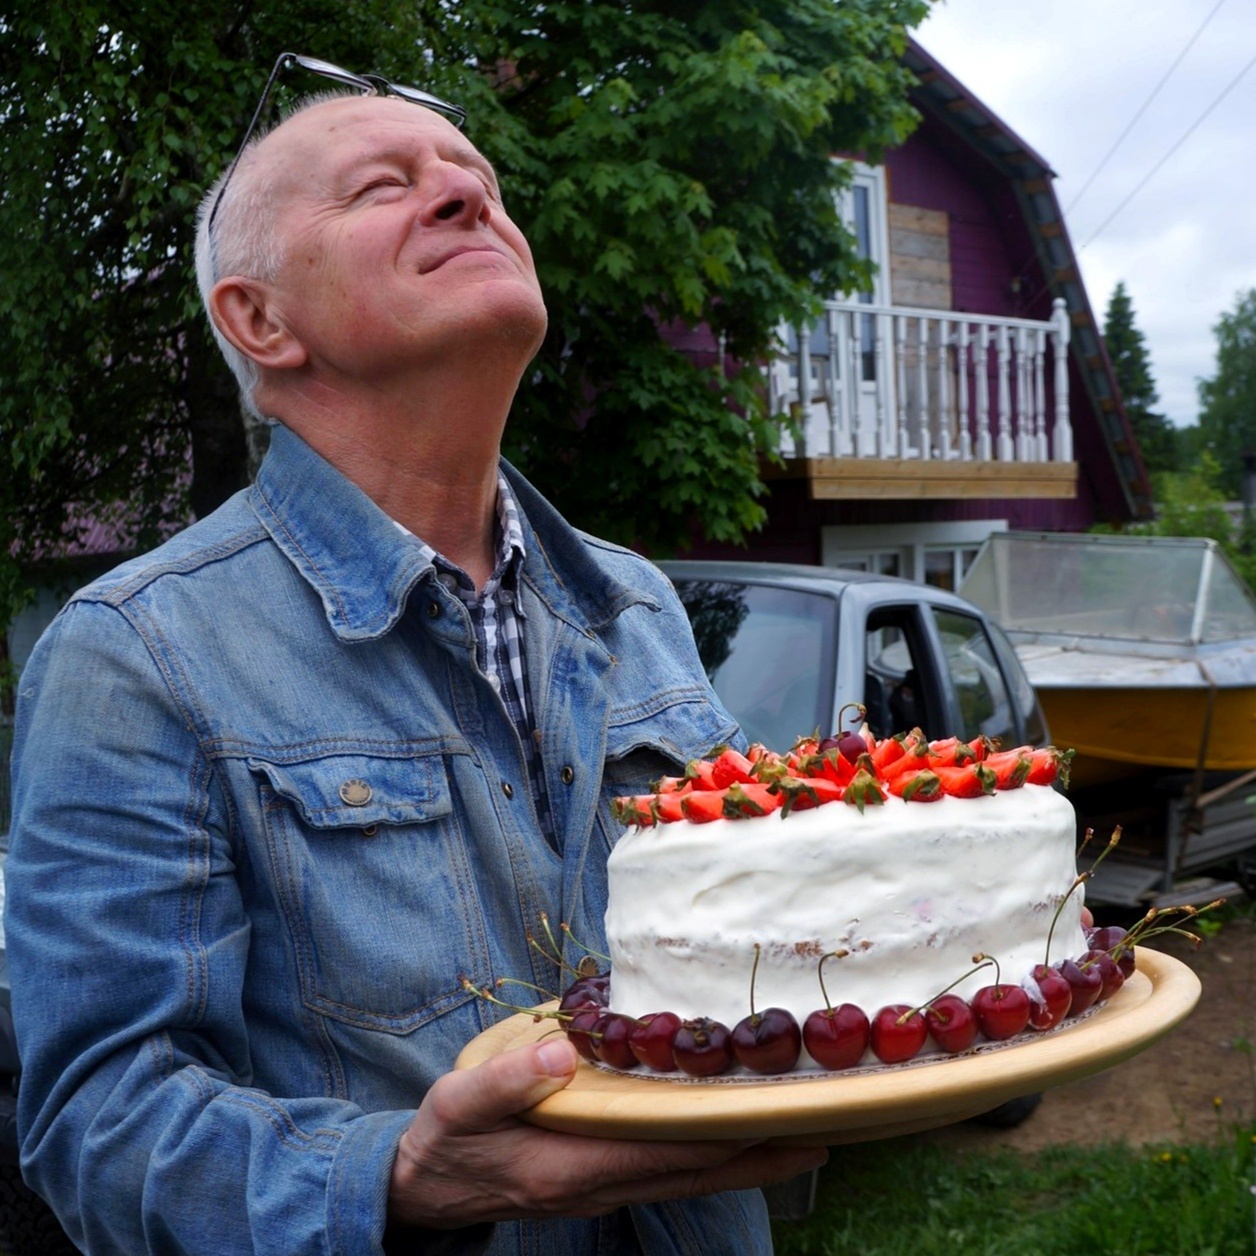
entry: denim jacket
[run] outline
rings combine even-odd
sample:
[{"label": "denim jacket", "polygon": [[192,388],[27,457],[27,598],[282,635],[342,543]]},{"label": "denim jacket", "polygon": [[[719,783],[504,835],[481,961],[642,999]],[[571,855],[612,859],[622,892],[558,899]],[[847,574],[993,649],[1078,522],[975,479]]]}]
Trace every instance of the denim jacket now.
[{"label": "denim jacket", "polygon": [[[24,1173],[88,1253],[265,1253],[271,1256],[355,1256],[382,1251],[388,1181],[397,1143],[424,1093],[469,1040],[502,1016],[460,985],[509,975],[554,988],[555,972],[525,942],[543,910],[595,947],[602,943],[606,857],[618,835],[608,803],[738,733],[704,679],[683,610],[659,571],[635,555],[572,530],[527,483],[507,468],[525,519],[527,555],[520,584],[531,693],[561,854],[539,837],[521,744],[497,694],[477,667],[468,614],[418,550],[368,498],[290,432],[279,426],[257,482],[208,518],[76,594],[40,642],[21,677],[6,920],[14,1015],[24,1067],[19,1103]],[[761,1194],[753,1192],[640,1208],[602,1220],[498,1224],[489,1251],[506,1255],[752,1253],[771,1250]]]}]

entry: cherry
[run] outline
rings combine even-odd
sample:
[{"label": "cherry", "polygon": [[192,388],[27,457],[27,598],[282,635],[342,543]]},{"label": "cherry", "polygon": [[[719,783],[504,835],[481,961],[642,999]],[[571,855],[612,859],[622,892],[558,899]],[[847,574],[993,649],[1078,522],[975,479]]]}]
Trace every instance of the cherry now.
[{"label": "cherry", "polygon": [[579,978],[571,984],[563,994],[559,1006],[560,1011],[572,1011],[584,1007],[606,1008],[609,1002],[609,973],[597,976]]},{"label": "cherry", "polygon": [[1072,988],[1058,971],[1043,963],[1033,969],[1031,975],[1041,994],[1043,1001],[1031,1000],[1028,1026],[1039,1031],[1046,1031],[1058,1024],[1068,1015],[1072,1002]]},{"label": "cherry", "polygon": [[677,1031],[673,1047],[673,1058],[678,1068],[691,1076],[711,1076],[726,1072],[733,1064],[730,1032],[726,1026],[707,1017],[684,1021]]},{"label": "cherry", "polygon": [[566,1033],[569,1040],[583,1058],[590,1061],[597,1059],[594,1049],[594,1040],[592,1035],[604,1014],[601,1008],[585,1007],[576,1011],[566,1023]]},{"label": "cherry", "polygon": [[673,1054],[673,1045],[682,1019],[672,1012],[649,1013],[639,1019],[629,1035],[628,1046],[638,1061],[657,1072],[669,1073],[678,1070]]},{"label": "cherry", "polygon": [[1083,968],[1073,959],[1066,959],[1056,966],[1059,972],[1069,984],[1072,994],[1072,1002],[1068,1016],[1075,1017],[1085,1011],[1099,998],[1102,988],[1102,977],[1096,967]]},{"label": "cherry", "polygon": [[1008,1039],[1023,1031],[1028,1024],[1031,1002],[1028,995],[1021,987],[1001,984],[981,988],[973,997],[972,1006],[982,1033],[990,1040],[999,1041]]},{"label": "cherry", "polygon": [[836,1007],[813,1011],[807,1018],[802,1029],[802,1038],[808,1052],[817,1063],[829,1070],[838,1070],[852,1066],[860,1061],[868,1047],[870,1032],[869,1020],[860,1007],[850,1003],[844,1003]]},{"label": "cherry", "polygon": [[977,1018],[971,1006],[956,994],[942,994],[931,1002],[925,1010],[924,1015],[928,1030],[938,1047],[948,1053],[957,1054],[971,1047],[976,1038],[978,1030]]},{"label": "cherry", "polygon": [[1095,931],[1088,941],[1091,950],[1107,952],[1111,954],[1120,946],[1119,954],[1112,955],[1125,977],[1130,976],[1135,968],[1135,960],[1134,949],[1132,945],[1121,946],[1128,936],[1127,931],[1118,926],[1106,926]]},{"label": "cherry", "polygon": [[870,1021],[870,1042],[873,1053],[884,1063],[899,1063],[912,1058],[921,1050],[928,1035],[928,1026],[924,1017],[917,1011],[904,1004],[894,1004],[880,1009]]},{"label": "cherry", "polygon": [[1092,967],[1098,971],[1101,979],[1100,1000],[1106,1000],[1124,984],[1125,975],[1117,962],[1107,950],[1092,950],[1086,952],[1081,961],[1081,967]]},{"label": "cherry", "polygon": [[787,1009],[772,1007],[761,1013],[751,1013],[734,1027],[731,1037],[732,1052],[739,1063],[750,1070],[767,1075],[783,1073],[793,1068],[799,1059],[802,1043],[801,1031],[795,1018]]},{"label": "cherry", "polygon": [[614,1068],[626,1070],[636,1068],[640,1063],[629,1047],[629,1037],[635,1025],[635,1021],[629,1017],[613,1012],[603,1014],[595,1024],[593,1038],[593,1050],[598,1060]]}]

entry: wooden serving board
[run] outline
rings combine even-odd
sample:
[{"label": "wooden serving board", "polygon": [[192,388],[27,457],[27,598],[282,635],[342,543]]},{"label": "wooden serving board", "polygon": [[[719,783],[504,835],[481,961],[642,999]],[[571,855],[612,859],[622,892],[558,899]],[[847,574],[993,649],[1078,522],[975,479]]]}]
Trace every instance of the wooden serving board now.
[{"label": "wooden serving board", "polygon": [[[543,1128],[597,1137],[654,1140],[755,1138],[802,1145],[827,1145],[883,1138],[949,1124],[990,1109],[1010,1099],[1070,1082],[1113,1066],[1147,1048],[1186,1018],[1199,1000],[1200,983],[1189,967],[1173,958],[1139,946],[1136,971],[1104,1006],[1045,1034],[1024,1035],[1006,1044],[985,1044],[960,1056],[927,1055],[907,1064],[841,1072],[799,1072],[773,1079],[741,1074],[702,1080],[610,1071],[582,1060],[572,1083],[527,1112],[522,1119]],[[462,1070],[555,1032],[554,1022],[520,1014],[499,1023],[469,1042],[455,1065]]]}]

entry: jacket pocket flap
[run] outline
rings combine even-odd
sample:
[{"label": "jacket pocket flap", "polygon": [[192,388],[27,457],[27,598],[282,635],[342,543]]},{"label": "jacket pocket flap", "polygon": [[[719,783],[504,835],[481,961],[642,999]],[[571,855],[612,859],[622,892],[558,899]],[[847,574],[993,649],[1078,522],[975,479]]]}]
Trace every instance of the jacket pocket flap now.
[{"label": "jacket pocket flap", "polygon": [[691,759],[704,756],[717,744],[740,739],[737,725],[723,709],[709,701],[706,693],[690,688],[656,694],[636,707],[612,711],[608,729],[606,758],[614,761],[642,748],[656,749],[681,766]]},{"label": "jacket pocket flap", "polygon": [[305,823],[316,829],[361,828],[376,824],[397,825],[426,822],[449,814],[453,808],[443,759],[438,755],[395,759],[364,755],[337,755],[291,763],[249,759],[249,769],[265,776],[274,792],[295,806]]}]

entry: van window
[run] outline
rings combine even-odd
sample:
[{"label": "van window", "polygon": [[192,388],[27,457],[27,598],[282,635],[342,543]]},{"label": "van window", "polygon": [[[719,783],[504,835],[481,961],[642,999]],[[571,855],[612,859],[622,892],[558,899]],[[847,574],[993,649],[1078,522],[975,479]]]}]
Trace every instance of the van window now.
[{"label": "van window", "polygon": [[934,615],[958,701],[962,726],[958,733],[966,740],[981,735],[1000,740],[1007,747],[1017,744],[1016,714],[1011,697],[982,622],[976,618],[953,610],[933,609]]}]

